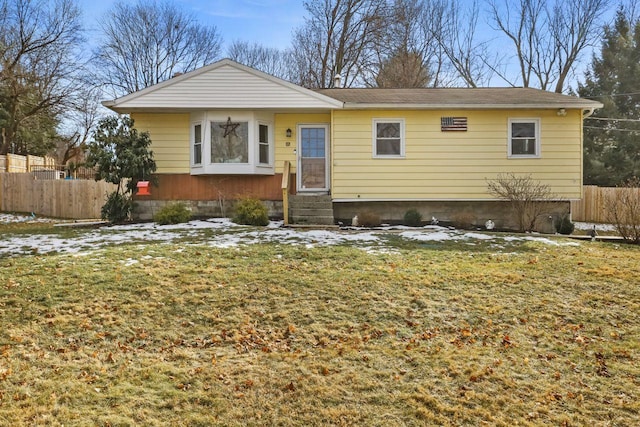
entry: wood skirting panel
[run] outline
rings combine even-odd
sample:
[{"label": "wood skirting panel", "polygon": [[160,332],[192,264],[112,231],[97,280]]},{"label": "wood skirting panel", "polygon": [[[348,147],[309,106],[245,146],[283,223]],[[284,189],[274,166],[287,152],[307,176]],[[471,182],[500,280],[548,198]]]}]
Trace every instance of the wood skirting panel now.
[{"label": "wood skirting panel", "polygon": [[[179,174],[154,174],[156,185],[151,185],[151,196],[137,196],[136,199],[145,200],[217,200],[221,198],[232,200],[247,197],[254,197],[264,200],[282,200],[282,174],[268,175],[201,175]],[[295,187],[295,175],[291,174],[291,186]]]}]

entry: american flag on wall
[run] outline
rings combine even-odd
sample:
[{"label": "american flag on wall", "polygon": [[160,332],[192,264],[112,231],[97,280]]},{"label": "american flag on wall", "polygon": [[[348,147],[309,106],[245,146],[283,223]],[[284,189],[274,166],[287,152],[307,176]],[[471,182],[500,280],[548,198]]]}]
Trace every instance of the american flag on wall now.
[{"label": "american flag on wall", "polygon": [[441,131],[467,131],[467,117],[441,117]]}]

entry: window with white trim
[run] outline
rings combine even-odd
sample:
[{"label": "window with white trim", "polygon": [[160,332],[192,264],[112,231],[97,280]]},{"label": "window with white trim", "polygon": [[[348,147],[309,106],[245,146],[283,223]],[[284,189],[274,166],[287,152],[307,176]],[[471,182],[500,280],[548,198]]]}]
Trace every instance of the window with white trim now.
[{"label": "window with white trim", "polygon": [[211,163],[230,163],[249,164],[249,123],[246,121],[233,122],[230,117],[226,122],[211,121]]},{"label": "window with white trim", "polygon": [[259,123],[258,128],[259,128],[258,135],[258,163],[261,164],[266,165],[270,164],[269,127],[267,124],[266,124]]},{"label": "window with white trim", "polygon": [[374,157],[404,157],[404,120],[400,119],[373,119],[373,153]]},{"label": "window with white trim", "polygon": [[509,119],[508,140],[508,156],[512,158],[535,158],[540,157],[540,119],[519,119]]},{"label": "window with white trim", "polygon": [[190,121],[191,175],[221,174],[244,175],[271,175],[275,174],[274,161],[274,114],[266,112],[242,111],[206,111],[191,113]]},{"label": "window with white trim", "polygon": [[193,125],[193,165],[202,165],[202,123],[198,123]]}]

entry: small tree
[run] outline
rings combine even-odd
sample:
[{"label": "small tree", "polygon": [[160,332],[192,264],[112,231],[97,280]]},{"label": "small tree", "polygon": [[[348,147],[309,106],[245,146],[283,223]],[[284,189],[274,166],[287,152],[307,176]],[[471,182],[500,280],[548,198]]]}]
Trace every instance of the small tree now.
[{"label": "small tree", "polygon": [[507,173],[505,174],[499,174],[496,179],[488,181],[488,192],[492,195],[496,197],[510,202],[514,213],[518,220],[519,231],[534,231],[537,219],[548,212],[549,203],[555,198],[549,186],[533,179],[530,175],[518,176],[513,173]]},{"label": "small tree", "polygon": [[153,159],[153,152],[148,149],[151,143],[148,132],[138,132],[134,127],[134,121],[129,117],[123,116],[119,117],[109,116],[100,121],[94,134],[94,142],[89,143],[88,147],[87,166],[96,168],[96,180],[103,180],[117,185],[116,191],[108,196],[108,200],[102,209],[102,218],[115,223],[121,222],[130,217],[132,207],[131,196],[136,186],[138,181],[148,178],[150,174],[156,170],[156,165]]},{"label": "small tree", "polygon": [[614,193],[608,197],[607,204],[609,208],[608,213],[608,219],[613,224],[620,235],[625,241],[636,244],[640,244],[640,178],[635,177],[629,180]]}]

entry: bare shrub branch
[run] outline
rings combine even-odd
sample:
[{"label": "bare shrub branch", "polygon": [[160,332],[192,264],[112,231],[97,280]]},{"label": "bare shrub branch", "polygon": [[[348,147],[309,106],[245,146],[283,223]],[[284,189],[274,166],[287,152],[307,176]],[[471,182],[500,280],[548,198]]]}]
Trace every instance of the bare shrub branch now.
[{"label": "bare shrub branch", "polygon": [[492,195],[500,199],[505,200],[510,202],[513,211],[518,221],[518,225],[521,232],[534,230],[538,219],[549,211],[550,202],[557,199],[551,190],[549,186],[533,179],[531,175],[516,175],[512,173],[499,174],[495,180],[488,180],[488,192]]},{"label": "bare shrub branch", "polygon": [[629,180],[622,186],[609,196],[606,204],[609,208],[607,218],[613,224],[620,235],[625,241],[636,244],[640,244],[640,178],[635,177]]}]

